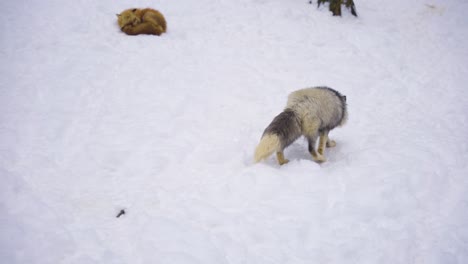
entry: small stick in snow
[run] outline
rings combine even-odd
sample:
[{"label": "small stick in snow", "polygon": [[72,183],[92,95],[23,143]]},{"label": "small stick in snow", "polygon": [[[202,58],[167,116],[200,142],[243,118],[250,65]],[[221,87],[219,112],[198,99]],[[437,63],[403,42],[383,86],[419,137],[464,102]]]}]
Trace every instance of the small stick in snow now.
[{"label": "small stick in snow", "polygon": [[123,209],[121,210],[120,211],[116,217],[118,218],[126,213],[125,212]]}]

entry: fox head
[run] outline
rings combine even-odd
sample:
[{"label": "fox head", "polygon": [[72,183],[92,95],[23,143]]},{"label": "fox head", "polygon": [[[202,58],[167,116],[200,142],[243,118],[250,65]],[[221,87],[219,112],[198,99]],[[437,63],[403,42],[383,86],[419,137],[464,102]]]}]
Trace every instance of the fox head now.
[{"label": "fox head", "polygon": [[128,25],[132,25],[135,26],[141,23],[141,19],[139,17],[136,13],[138,9],[128,9],[118,14],[117,13],[119,27],[122,28]]}]

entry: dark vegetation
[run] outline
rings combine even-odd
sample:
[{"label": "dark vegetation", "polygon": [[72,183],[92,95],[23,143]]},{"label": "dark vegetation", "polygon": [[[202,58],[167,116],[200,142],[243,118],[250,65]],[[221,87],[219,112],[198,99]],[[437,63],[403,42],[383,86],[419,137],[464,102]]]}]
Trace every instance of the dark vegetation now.
[{"label": "dark vegetation", "polygon": [[[357,17],[357,14],[355,5],[353,0],[319,0],[317,1],[318,7],[321,7],[319,6],[328,2],[329,4],[329,9],[333,14],[335,16],[341,16],[342,12],[342,8],[341,10],[342,5],[343,5],[350,10],[353,15]],[[312,1],[308,2],[312,4]]]}]

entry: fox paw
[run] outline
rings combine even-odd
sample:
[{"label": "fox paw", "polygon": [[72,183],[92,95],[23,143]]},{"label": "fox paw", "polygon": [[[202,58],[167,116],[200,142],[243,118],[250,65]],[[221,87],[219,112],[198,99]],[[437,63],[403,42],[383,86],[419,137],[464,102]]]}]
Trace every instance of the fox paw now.
[{"label": "fox paw", "polygon": [[336,146],[336,142],[333,140],[328,140],[326,144],[326,147],[331,148],[331,147],[335,147]]},{"label": "fox paw", "polygon": [[123,31],[127,30],[133,27],[131,24],[128,24],[124,26],[120,29]]},{"label": "fox paw", "polygon": [[315,162],[321,163],[326,161],[326,160],[325,156],[318,154],[317,155],[313,156],[315,155],[312,156]]},{"label": "fox paw", "polygon": [[279,165],[283,165],[288,163],[290,161],[287,159],[285,159],[281,161],[278,161]]}]

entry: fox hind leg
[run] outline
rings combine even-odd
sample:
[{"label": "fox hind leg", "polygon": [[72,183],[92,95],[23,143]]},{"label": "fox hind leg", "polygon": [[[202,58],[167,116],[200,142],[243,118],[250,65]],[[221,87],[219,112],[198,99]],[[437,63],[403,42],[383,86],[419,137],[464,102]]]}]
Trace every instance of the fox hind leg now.
[{"label": "fox hind leg", "polygon": [[153,28],[153,34],[158,35],[158,36],[165,32],[165,31],[162,26],[161,26],[157,24],[152,24]]},{"label": "fox hind leg", "polygon": [[279,165],[283,165],[289,162],[289,160],[284,158],[284,153],[282,151],[278,151],[276,154]]}]

